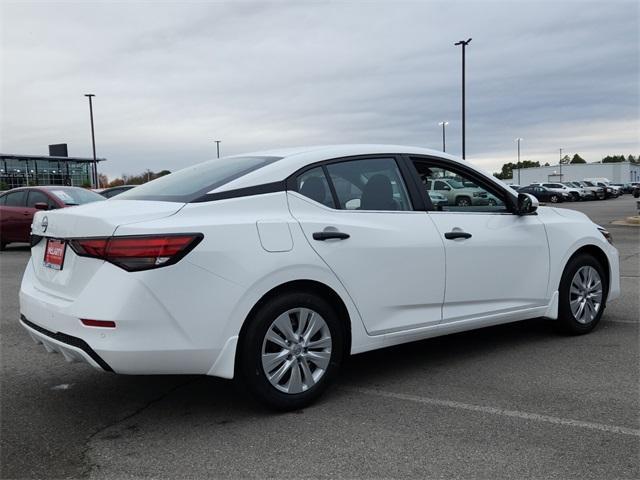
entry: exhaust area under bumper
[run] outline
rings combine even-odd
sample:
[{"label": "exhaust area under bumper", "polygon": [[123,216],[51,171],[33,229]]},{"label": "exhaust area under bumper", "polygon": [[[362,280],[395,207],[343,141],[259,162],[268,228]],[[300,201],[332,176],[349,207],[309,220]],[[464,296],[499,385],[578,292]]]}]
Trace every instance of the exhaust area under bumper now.
[{"label": "exhaust area under bumper", "polygon": [[24,315],[21,315],[20,321],[21,325],[25,328],[33,340],[38,344],[42,344],[49,353],[61,353],[67,362],[82,362],[87,363],[97,369],[113,372],[113,370],[84,340],[59,332],[52,332],[41,327],[28,320]]}]

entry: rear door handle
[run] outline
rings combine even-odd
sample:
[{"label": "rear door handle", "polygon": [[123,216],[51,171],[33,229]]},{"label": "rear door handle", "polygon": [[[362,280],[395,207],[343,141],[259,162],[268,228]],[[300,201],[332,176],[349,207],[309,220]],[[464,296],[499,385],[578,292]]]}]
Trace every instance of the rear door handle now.
[{"label": "rear door handle", "polygon": [[472,234],[462,231],[453,231],[451,232],[447,232],[444,234],[445,238],[450,240],[462,238],[463,239],[467,239],[472,237]]},{"label": "rear door handle", "polygon": [[342,240],[350,238],[350,235],[342,232],[336,231],[324,231],[320,232],[313,232],[312,236],[314,240],[323,241],[330,239],[337,239]]}]

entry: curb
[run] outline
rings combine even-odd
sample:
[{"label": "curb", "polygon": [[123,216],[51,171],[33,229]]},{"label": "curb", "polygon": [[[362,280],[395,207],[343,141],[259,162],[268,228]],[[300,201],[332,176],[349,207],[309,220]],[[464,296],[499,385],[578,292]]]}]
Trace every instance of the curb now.
[{"label": "curb", "polygon": [[636,227],[640,227],[640,216],[636,216],[632,217],[628,217],[625,219],[612,221],[611,224],[615,225],[619,225]]}]

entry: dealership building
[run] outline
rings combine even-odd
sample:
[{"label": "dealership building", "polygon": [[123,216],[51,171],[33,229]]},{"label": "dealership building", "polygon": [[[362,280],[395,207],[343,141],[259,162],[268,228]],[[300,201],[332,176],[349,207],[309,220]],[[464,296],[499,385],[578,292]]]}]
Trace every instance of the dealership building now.
[{"label": "dealership building", "polygon": [[97,164],[106,159],[98,159],[67,156],[67,144],[49,145],[49,156],[34,155],[12,154],[0,153],[0,190],[31,185],[54,185],[87,186],[95,187],[97,183]]},{"label": "dealership building", "polygon": [[636,164],[628,162],[621,162],[617,163],[600,163],[568,164],[537,167],[518,169],[514,169],[512,179],[506,179],[507,183],[512,183],[522,185],[528,185],[535,182],[552,182],[581,181],[587,178],[605,178],[609,180],[613,183],[623,183],[640,182],[640,164]]}]

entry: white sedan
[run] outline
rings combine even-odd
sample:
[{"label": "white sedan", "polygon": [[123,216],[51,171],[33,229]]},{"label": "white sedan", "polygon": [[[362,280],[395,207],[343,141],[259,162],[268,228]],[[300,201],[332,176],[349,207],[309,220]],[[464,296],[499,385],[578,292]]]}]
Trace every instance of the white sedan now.
[{"label": "white sedan", "polygon": [[[84,361],[96,368],[123,374],[203,374],[242,380],[261,401],[280,409],[300,408],[317,398],[336,377],[344,356],[435,336],[538,317],[553,319],[559,328],[574,335],[591,331],[601,319],[606,303],[620,293],[618,255],[607,232],[577,211],[540,207],[531,195],[518,194],[499,180],[450,155],[415,147],[356,145],[290,149],[223,158],[199,164],[147,183],[109,200],[67,209],[37,212],[32,227],[32,255],[25,271],[20,293],[21,322],[34,340],[71,361]],[[425,185],[442,177],[472,183],[497,200],[491,205],[445,205],[435,210]]]}]

